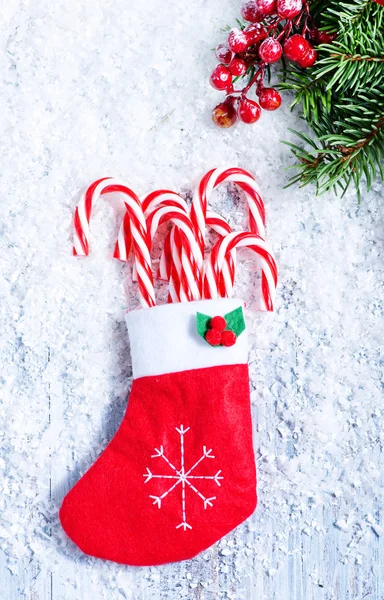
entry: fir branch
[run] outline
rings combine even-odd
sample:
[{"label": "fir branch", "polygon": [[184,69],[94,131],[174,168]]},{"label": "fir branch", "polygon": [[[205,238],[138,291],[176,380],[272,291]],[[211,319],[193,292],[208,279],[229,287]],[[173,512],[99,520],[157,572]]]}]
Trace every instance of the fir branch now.
[{"label": "fir branch", "polygon": [[321,14],[322,25],[328,32],[336,32],[340,29],[340,24],[352,24],[362,20],[366,17],[366,13],[371,11],[372,7],[375,12],[378,6],[373,0],[355,0],[352,2],[340,2],[337,0],[328,0],[324,2],[320,0],[320,2],[310,2],[311,10],[313,3],[317,9],[317,12]]},{"label": "fir branch", "polygon": [[[384,115],[373,108],[377,105],[378,97],[374,95],[354,99],[351,103],[335,106],[335,112],[351,115],[343,120],[334,122],[334,130],[328,133],[326,126],[315,126],[318,134],[317,143],[309,137],[295,131],[290,130],[312,147],[308,151],[292,143],[284,142],[290,146],[299,163],[293,167],[299,171],[290,181],[288,186],[300,181],[301,185],[315,182],[318,194],[326,192],[337,185],[345,192],[353,179],[360,198],[360,186],[364,177],[368,191],[379,174],[384,180]],[[364,102],[366,107],[363,115],[359,115],[359,102]]]},{"label": "fir branch", "polygon": [[327,85],[327,89],[331,89],[336,85],[336,92],[346,87],[356,91],[370,87],[374,87],[379,84],[382,78],[384,58],[384,31],[376,28],[378,24],[374,21],[362,22],[348,26],[341,25],[337,40],[330,44],[320,45],[321,58],[317,63],[314,71],[316,78],[322,77],[329,72],[330,78]]},{"label": "fir branch", "polygon": [[303,113],[303,117],[308,121],[315,122],[319,120],[321,114],[329,112],[332,100],[332,91],[326,89],[326,84],[323,77],[315,78],[310,70],[305,70],[297,68],[291,70],[289,74],[277,87],[281,90],[289,90],[295,92],[295,97],[290,106],[291,109],[301,103],[301,108]]},{"label": "fir branch", "polygon": [[357,0],[345,2],[311,0],[311,11],[327,31],[337,31],[337,41],[319,47],[319,59],[314,68],[305,70],[289,64],[279,88],[293,91],[294,97],[291,108],[300,104],[304,118],[312,130],[315,137],[294,131],[304,145],[287,142],[298,161],[293,167],[297,172],[290,180],[288,186],[297,183],[302,186],[313,183],[318,194],[337,188],[345,193],[351,183],[355,184],[359,199],[363,180],[369,190],[377,176],[384,178],[384,8],[371,0]]}]

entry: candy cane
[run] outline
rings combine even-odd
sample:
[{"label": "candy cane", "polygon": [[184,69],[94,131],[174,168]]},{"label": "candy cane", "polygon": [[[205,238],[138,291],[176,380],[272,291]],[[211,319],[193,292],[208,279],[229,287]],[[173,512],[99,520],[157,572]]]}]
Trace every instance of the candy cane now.
[{"label": "candy cane", "polygon": [[169,268],[169,273],[167,281],[169,281],[169,291],[168,302],[179,302],[191,300],[193,297],[189,290],[189,286],[185,283],[184,275],[183,258],[184,250],[182,244],[182,238],[176,226],[173,226],[169,236],[169,253],[170,257],[168,260],[167,273]]},{"label": "candy cane", "polygon": [[187,204],[183,198],[177,193],[173,191],[169,190],[161,190],[163,189],[152,192],[143,199],[142,203],[144,212],[146,216],[152,212],[156,208],[161,205],[164,206],[177,206],[181,208],[187,212],[188,210]]},{"label": "candy cane", "polygon": [[[148,195],[143,202],[143,207],[146,217],[158,206],[176,206],[188,213],[189,211],[188,207],[184,199],[178,194],[169,190],[158,190]],[[160,262],[157,277],[164,281],[169,281],[171,265],[172,265],[172,255],[170,249],[170,233],[169,231],[164,243],[164,248],[161,254]],[[175,243],[173,238],[173,245]]]},{"label": "candy cane", "polygon": [[[200,248],[199,265],[201,283],[203,278],[205,235],[205,229],[207,218],[208,196],[217,185],[226,181],[234,181],[245,191],[249,206],[250,224],[251,230],[264,235],[264,225],[265,215],[264,206],[260,196],[256,182],[250,174],[238,168],[230,169],[214,169],[210,171],[203,177],[195,194],[191,212],[191,218],[194,222],[197,238]],[[172,266],[171,235],[173,235],[172,247],[175,252],[175,234],[170,233],[165,239],[164,249],[161,255],[158,273],[158,278],[168,282]],[[176,202],[185,204],[184,200],[174,193],[167,190],[160,190],[149,195],[143,202],[143,207],[145,211],[160,203],[172,205]],[[116,244],[114,256],[122,260],[127,260],[129,249],[129,231],[125,218]],[[223,269],[221,291],[221,295],[226,295],[226,287],[229,291],[233,285],[235,271],[234,252],[227,256],[228,263]],[[214,219],[211,226],[219,232],[223,231]]]},{"label": "candy cane", "polygon": [[[180,301],[174,286],[171,281],[171,271],[175,264],[175,255],[178,251],[178,247],[174,240],[177,228],[174,226],[165,239],[163,251],[161,255],[159,270],[157,277],[162,280],[170,282],[170,288],[169,301],[173,302]],[[223,267],[223,271],[221,275],[219,287],[221,296],[225,297],[225,290],[234,286],[236,259],[236,251],[234,250],[228,256]],[[210,227],[221,236],[227,235],[232,229],[224,218],[220,215],[212,211],[207,211],[206,218],[206,225]],[[180,258],[177,256],[177,265],[180,265]]]},{"label": "candy cane", "polygon": [[[264,204],[260,195],[258,186],[255,180],[250,173],[240,168],[234,167],[235,168],[217,169],[213,169],[204,175],[195,191],[191,211],[191,218],[197,231],[197,235],[200,246],[204,248],[205,240],[205,226],[204,226],[209,198],[214,189],[219,185],[225,182],[233,182],[239,186],[245,193],[248,205],[249,221],[249,230],[264,238],[265,236],[265,213]],[[233,287],[233,278],[228,277],[228,273],[231,269],[229,264],[226,268],[223,268],[221,291],[222,296],[228,296]],[[226,258],[227,261],[232,260],[229,254]],[[265,277],[262,273],[262,279]]]},{"label": "candy cane", "polygon": [[249,230],[264,238],[265,236],[265,211],[264,204],[261,197],[257,183],[250,173],[240,168],[235,167],[224,169],[213,169],[204,175],[195,191],[191,211],[191,218],[197,230],[200,239],[199,243],[202,244],[204,239],[204,224],[209,198],[214,189],[219,185],[226,182],[233,182],[237,185],[244,191],[248,205],[249,215]]},{"label": "candy cane", "polygon": [[[170,282],[169,295],[169,301],[175,302],[180,301],[185,301],[196,297],[196,293],[189,290],[192,285],[191,264],[195,263],[188,258],[184,256],[185,251],[182,234],[177,234],[175,226],[166,239],[165,246],[161,256],[158,274],[158,278]],[[175,207],[181,210],[189,222],[189,209],[184,199],[176,193],[169,190],[157,190],[144,198],[142,202],[143,209],[147,218],[153,220],[157,207]],[[120,229],[118,244],[120,239],[124,239],[124,232],[125,228],[123,223]],[[189,285],[185,279],[185,270],[186,268],[190,275]],[[152,238],[160,223],[157,221],[153,226]],[[133,272],[133,279],[135,279],[135,272]]]},{"label": "candy cane", "polygon": [[219,285],[220,275],[227,254],[236,248],[246,247],[255,252],[258,258],[258,264],[261,269],[264,276],[262,280],[262,290],[261,299],[259,306],[259,310],[274,311],[274,301],[277,282],[277,270],[276,263],[269,246],[261,237],[250,232],[232,232],[216,244],[212,250],[208,259],[204,283],[204,296],[207,298],[217,298],[219,294]]},{"label": "candy cane", "polygon": [[[175,234],[175,225],[165,238],[163,250],[161,256],[158,274],[158,279],[165,281],[169,281],[173,261],[171,245],[172,238]],[[220,235],[224,236],[233,230],[221,215],[212,211],[207,211],[206,224],[209,226]],[[235,251],[231,254],[231,260],[222,268],[225,273],[224,278],[229,278],[233,286],[235,274],[235,258],[236,256]]]},{"label": "candy cane", "polygon": [[[178,194],[169,190],[156,190],[142,199],[143,210],[146,217],[159,205],[170,206],[177,206],[188,211],[186,201]],[[130,235],[129,216],[126,214],[119,230],[118,238],[115,246],[114,257],[122,261],[128,261],[130,242]],[[168,269],[169,255],[169,234],[166,238],[166,244],[168,249],[167,260],[165,257],[165,248],[162,252],[159,269],[158,278],[166,281],[170,280],[167,274]],[[134,270],[133,275],[133,280],[136,280],[136,275]]]},{"label": "candy cane", "polygon": [[100,195],[116,192],[124,194],[124,203],[129,217],[131,237],[135,260],[135,266],[138,277],[139,293],[142,306],[147,307],[156,306],[150,255],[150,242],[147,230],[146,222],[140,200],[132,190],[124,184],[117,181],[112,178],[103,178],[93,183],[82,196],[75,210],[74,221],[74,244],[73,251],[74,255],[81,255],[85,256],[89,254],[89,226],[93,205]]},{"label": "candy cane", "polygon": [[187,297],[179,299],[198,299],[198,294],[197,280],[198,272],[196,265],[196,261],[199,251],[194,235],[193,228],[188,214],[180,208],[161,206],[151,213],[147,219],[148,228],[152,239],[156,231],[160,224],[166,221],[170,221],[174,223],[180,231],[172,230],[171,241],[171,249],[172,259],[181,278],[182,287]]},{"label": "candy cane", "polygon": [[[184,277],[183,273],[185,261],[182,237],[176,234],[175,225],[172,231],[166,236],[165,241],[164,248],[161,254],[160,262],[157,277],[165,281],[169,281],[169,291],[168,302],[178,302],[187,300],[189,296],[185,295],[182,283]],[[169,190],[158,190],[148,195],[143,201],[143,208],[148,219],[157,207],[175,207],[180,208],[187,216],[190,212],[184,199],[178,194]]]},{"label": "candy cane", "polygon": [[223,237],[232,231],[231,227],[225,219],[219,214],[211,210],[207,210],[206,217],[206,225],[210,226],[213,230]]},{"label": "candy cane", "polygon": [[89,253],[89,224],[93,205],[95,190],[106,181],[111,181],[112,178],[103,178],[96,181],[88,187],[88,188],[82,195],[78,204],[75,209],[74,218],[74,231],[73,254],[76,256],[87,256]]},{"label": "candy cane", "polygon": [[[231,289],[233,287],[235,279],[236,261],[236,250],[229,253],[227,258],[224,263],[219,284],[220,296],[225,297],[226,293],[226,289]],[[211,227],[216,232],[223,237],[232,232],[232,229],[225,219],[219,214],[209,210],[207,210],[206,217],[206,225]]]},{"label": "candy cane", "polygon": [[152,240],[159,226],[166,221],[171,221],[177,228],[171,237],[171,249],[172,259],[175,261],[174,270],[171,275],[178,273],[179,279],[179,287],[175,292],[179,301],[195,300],[200,298],[200,289],[199,270],[196,265],[200,261],[199,250],[194,234],[194,230],[188,213],[182,208],[171,206],[160,206],[155,208],[147,218],[147,224],[151,239]]},{"label": "candy cane", "polygon": [[[129,261],[128,260],[132,242],[131,236],[130,225],[130,216],[128,212],[126,212],[122,223],[120,227],[118,237],[115,246],[113,257],[123,262]],[[132,277],[135,282],[137,279],[136,274]]]},{"label": "candy cane", "polygon": [[[181,284],[183,276],[182,272],[184,268],[186,258],[182,256],[185,251],[180,234],[177,229],[176,224],[165,238],[164,247],[161,257],[158,274],[158,278],[170,282],[169,301],[175,302],[190,299],[197,299],[202,296],[191,292],[190,289],[191,282],[187,288],[187,296]],[[189,210],[185,201],[181,196],[168,190],[159,190],[149,195],[143,202],[143,208],[147,217],[159,206],[176,206],[183,210],[184,213],[188,214]],[[210,211],[207,215],[207,224],[209,225],[221,235],[225,235],[232,230],[227,222],[219,215]],[[229,269],[225,269],[225,276],[234,279],[234,258],[229,259]],[[193,252],[197,260],[196,252],[197,248],[195,243],[192,242]],[[192,263],[187,257],[187,265]],[[202,257],[199,258],[201,263]]]}]

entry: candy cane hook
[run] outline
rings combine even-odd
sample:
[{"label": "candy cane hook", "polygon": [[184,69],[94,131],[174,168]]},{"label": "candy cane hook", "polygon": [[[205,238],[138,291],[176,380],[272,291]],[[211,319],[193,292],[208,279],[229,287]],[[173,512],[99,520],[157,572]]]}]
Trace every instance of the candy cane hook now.
[{"label": "candy cane hook", "polygon": [[140,302],[145,307],[156,306],[151,261],[149,248],[150,240],[147,231],[146,221],[140,200],[128,186],[112,178],[102,178],[93,183],[82,196],[75,210],[74,223],[74,254],[85,256],[89,254],[89,225],[94,202],[102,195],[114,192],[123,193],[123,200],[129,217],[130,231],[135,260],[135,266],[138,278]]}]

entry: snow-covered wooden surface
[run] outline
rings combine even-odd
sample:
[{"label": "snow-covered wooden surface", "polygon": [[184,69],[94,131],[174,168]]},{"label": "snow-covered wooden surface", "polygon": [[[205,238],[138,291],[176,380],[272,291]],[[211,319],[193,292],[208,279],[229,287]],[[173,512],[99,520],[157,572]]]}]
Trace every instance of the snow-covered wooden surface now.
[{"label": "snow-covered wooden surface", "polygon": [[[1,96],[0,311],[1,400],[0,405],[0,600],[383,600],[384,536],[381,493],[383,488],[383,306],[383,188],[377,183],[358,208],[353,190],[341,200],[329,195],[317,200],[310,189],[282,189],[291,156],[279,140],[290,136],[286,127],[303,127],[287,108],[265,115],[255,127],[242,125],[225,132],[213,128],[209,111],[221,96],[208,86],[207,79],[214,62],[210,49],[223,38],[219,28],[235,21],[241,3],[236,0],[162,2],[151,0],[81,0],[77,2],[16,0],[2,3],[0,81]],[[77,260],[71,256],[71,223],[73,208],[85,186],[100,176],[113,175],[129,182],[140,195],[160,186],[188,193],[201,175],[212,166],[237,164],[254,172],[261,186],[268,214],[268,232],[281,270],[276,315],[256,314],[252,300],[256,282],[251,259],[242,263],[237,290],[248,302],[247,318],[252,330],[250,360],[255,448],[259,480],[259,507],[251,520],[192,562],[136,570],[83,556],[63,534],[56,516],[63,496],[100,453],[120,424],[132,379],[124,310],[137,304],[127,268],[108,259],[117,229],[119,208],[102,199],[92,222],[92,257]],[[237,226],[244,225],[244,206],[236,194],[222,189],[212,201]]]}]

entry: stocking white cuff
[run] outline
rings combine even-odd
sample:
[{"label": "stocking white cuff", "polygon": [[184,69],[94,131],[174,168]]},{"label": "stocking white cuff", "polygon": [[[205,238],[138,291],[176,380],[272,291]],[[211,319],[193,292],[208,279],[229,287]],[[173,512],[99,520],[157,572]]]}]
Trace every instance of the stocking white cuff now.
[{"label": "stocking white cuff", "polygon": [[238,299],[217,299],[182,303],[168,304],[155,307],[136,310],[126,314],[126,321],[130,339],[134,379],[146,376],[151,376],[217,366],[247,363],[248,353],[247,330],[240,334],[235,344],[230,347],[212,347],[197,333],[196,318],[197,311],[212,317],[218,315],[222,316],[244,305],[243,301]]}]

